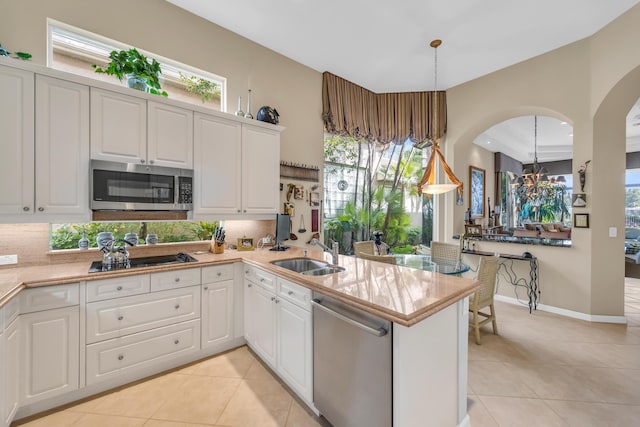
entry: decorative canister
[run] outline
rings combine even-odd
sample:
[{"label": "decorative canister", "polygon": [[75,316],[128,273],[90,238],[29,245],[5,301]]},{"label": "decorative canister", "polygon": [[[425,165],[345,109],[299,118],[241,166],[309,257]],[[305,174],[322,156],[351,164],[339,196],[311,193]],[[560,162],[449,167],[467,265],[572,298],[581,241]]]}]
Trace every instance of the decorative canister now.
[{"label": "decorative canister", "polygon": [[114,240],[114,237],[112,232],[101,232],[97,235],[96,240],[98,248],[98,249],[102,250],[108,243]]},{"label": "decorative canister", "polygon": [[86,232],[83,231],[82,236],[83,237],[79,240],[78,245],[79,249],[83,250],[87,250],[89,246],[89,241],[87,237],[86,236]]},{"label": "decorative canister", "polygon": [[146,244],[150,245],[154,245],[158,243],[158,235],[156,234],[147,234],[146,239]]},{"label": "decorative canister", "polygon": [[138,243],[138,237],[137,233],[133,232],[130,232],[125,235],[124,240],[126,241],[133,246],[136,246]]}]

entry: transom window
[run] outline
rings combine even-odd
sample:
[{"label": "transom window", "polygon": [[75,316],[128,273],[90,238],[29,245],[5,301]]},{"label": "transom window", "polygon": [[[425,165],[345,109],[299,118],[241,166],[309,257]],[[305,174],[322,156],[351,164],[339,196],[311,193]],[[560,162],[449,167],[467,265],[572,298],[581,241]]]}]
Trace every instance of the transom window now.
[{"label": "transom window", "polygon": [[[115,84],[127,85],[124,81],[120,83],[116,77],[104,74],[96,73],[92,65],[96,64],[104,68],[109,61],[109,55],[111,51],[132,48],[125,44],[54,20],[48,19],[48,52],[47,65],[52,68]],[[225,111],[226,101],[226,78],[160,56],[135,47],[138,51],[147,57],[156,59],[160,64],[162,72],[160,79],[162,89],[168,93],[169,98],[204,106],[220,111]],[[198,88],[211,87],[213,83],[213,98],[205,100],[198,92]]]}]

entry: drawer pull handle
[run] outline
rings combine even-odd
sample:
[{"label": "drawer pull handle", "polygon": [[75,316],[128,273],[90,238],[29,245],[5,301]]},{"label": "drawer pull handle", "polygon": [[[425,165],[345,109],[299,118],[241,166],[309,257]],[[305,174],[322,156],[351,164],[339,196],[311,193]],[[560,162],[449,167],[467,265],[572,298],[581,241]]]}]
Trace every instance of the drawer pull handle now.
[{"label": "drawer pull handle", "polygon": [[290,296],[294,294],[294,292],[292,291],[288,291],[288,295]]},{"label": "drawer pull handle", "polygon": [[265,280],[265,278],[261,278],[260,281],[260,282],[264,282]]},{"label": "drawer pull handle", "polygon": [[275,301],[276,304],[280,302],[280,300],[276,298]]},{"label": "drawer pull handle", "polygon": [[123,316],[121,315],[117,317],[119,318],[118,319],[119,321],[123,320]]},{"label": "drawer pull handle", "polygon": [[120,354],[118,357],[118,361],[119,359],[120,361],[124,359],[124,355]]},{"label": "drawer pull handle", "polygon": [[174,279],[176,283],[179,282],[180,282],[180,278],[178,277],[177,277]]},{"label": "drawer pull handle", "polygon": [[275,301],[275,297],[271,297],[271,301]]},{"label": "drawer pull handle", "polygon": [[117,289],[117,291],[120,291],[124,288],[122,286],[118,286]]},{"label": "drawer pull handle", "polygon": [[180,307],[179,303],[178,305],[177,303],[174,308],[177,309],[181,308]]},{"label": "drawer pull handle", "polygon": [[175,345],[179,344],[179,340],[177,338],[174,342]]}]

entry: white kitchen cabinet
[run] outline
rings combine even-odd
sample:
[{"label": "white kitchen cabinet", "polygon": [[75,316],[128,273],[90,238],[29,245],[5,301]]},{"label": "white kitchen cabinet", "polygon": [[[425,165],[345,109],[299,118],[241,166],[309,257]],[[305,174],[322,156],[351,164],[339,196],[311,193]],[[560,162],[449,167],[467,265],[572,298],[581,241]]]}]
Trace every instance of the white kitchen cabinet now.
[{"label": "white kitchen cabinet", "polygon": [[276,367],[276,307],[274,294],[256,283],[248,282],[245,290],[249,295],[249,305],[244,309],[251,312],[249,319],[244,319],[250,321],[250,326],[251,334],[249,343],[257,354],[268,364],[275,369]]},{"label": "white kitchen cabinet", "polygon": [[245,266],[245,337],[251,348],[301,397],[308,402],[312,402],[312,360],[312,317],[310,305],[311,290],[286,280],[273,277],[274,281],[270,281],[270,274],[251,266]]},{"label": "white kitchen cabinet", "polygon": [[194,155],[195,159],[194,174],[195,197],[194,216],[219,215],[250,215],[278,213],[279,200],[279,180],[280,136],[279,131],[260,127],[212,115],[196,113],[194,117]]},{"label": "white kitchen cabinet", "polygon": [[48,398],[61,395],[77,389],[79,385],[79,306],[74,306],[42,311],[20,315],[21,357],[20,374],[20,405],[25,405]]},{"label": "white kitchen cabinet", "polygon": [[91,158],[95,159],[129,163],[144,164],[191,169],[193,165],[193,113],[188,110],[132,96],[95,88],[91,88]]},{"label": "white kitchen cabinet", "polygon": [[2,153],[0,157],[0,213],[21,215],[33,213],[34,203],[34,73],[0,65],[0,125]]},{"label": "white kitchen cabinet", "polygon": [[146,163],[147,131],[147,121],[146,100],[118,93],[95,88],[91,88],[91,159],[106,160],[129,163]]},{"label": "white kitchen cabinet", "polygon": [[229,342],[235,338],[234,331],[234,295],[235,291],[234,280],[234,271],[235,269],[233,264],[221,264],[202,268],[202,312],[201,317],[202,331],[201,344],[202,348],[209,348]]},{"label": "white kitchen cabinet", "polygon": [[193,169],[193,111],[149,100],[147,104],[148,125],[147,156],[148,163],[155,165],[189,169]]},{"label": "white kitchen cabinet", "polygon": [[279,205],[280,152],[280,133],[277,131],[247,124],[242,124],[242,214],[264,214],[277,213]]},{"label": "white kitchen cabinet", "polygon": [[90,214],[89,205],[88,171],[89,167],[89,87],[58,79],[37,75],[36,80],[35,129],[35,201],[34,208],[38,214],[43,213],[50,215],[64,215],[64,221],[71,221],[70,215],[78,215],[75,220],[87,220]]},{"label": "white kitchen cabinet", "polygon": [[194,156],[195,160],[194,169],[194,215],[222,214],[229,215],[236,215],[241,213],[241,178],[241,158],[242,154],[241,139],[241,123],[236,121],[211,115],[195,113],[194,118]]},{"label": "white kitchen cabinet", "polygon": [[6,426],[9,426],[17,410],[19,402],[19,389],[20,357],[20,334],[19,321],[17,318],[4,329],[4,373],[2,382],[4,390],[4,409],[2,413],[2,420]]},{"label": "white kitchen cabinet", "polygon": [[[0,427],[4,427],[8,425],[5,421],[5,412],[6,404],[5,399],[6,377],[5,356],[4,333],[4,326],[2,321],[0,321]],[[0,308],[0,319],[2,318],[3,310],[4,309]]]}]

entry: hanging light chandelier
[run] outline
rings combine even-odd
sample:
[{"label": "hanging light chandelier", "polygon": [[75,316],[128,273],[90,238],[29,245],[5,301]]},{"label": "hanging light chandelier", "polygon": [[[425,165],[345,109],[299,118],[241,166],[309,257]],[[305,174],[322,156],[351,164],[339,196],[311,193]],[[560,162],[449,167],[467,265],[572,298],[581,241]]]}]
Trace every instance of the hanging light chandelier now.
[{"label": "hanging light chandelier", "polygon": [[[418,186],[418,191],[429,195],[436,194],[442,194],[457,189],[458,193],[457,201],[462,201],[463,186],[461,181],[455,175],[446,162],[439,148],[440,137],[438,136],[432,142],[431,148],[432,152],[427,164],[424,174]],[[436,39],[429,44],[434,50],[435,54],[434,79],[434,91],[431,100],[431,122],[435,124],[439,123],[439,93],[437,89],[437,48],[442,44],[442,40]],[[440,184],[436,183],[436,171],[435,164],[436,158],[440,160],[444,172],[451,184],[442,183]]]},{"label": "hanging light chandelier", "polygon": [[537,153],[537,116],[534,116],[534,159],[531,168],[524,168],[522,175],[513,180],[511,184],[515,194],[522,198],[526,198],[535,203],[542,197],[547,197],[559,186],[563,186],[566,181],[564,176],[549,179],[547,176],[547,169],[538,164]]}]

